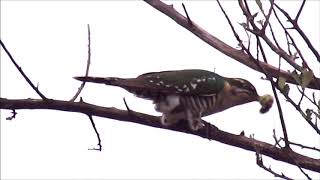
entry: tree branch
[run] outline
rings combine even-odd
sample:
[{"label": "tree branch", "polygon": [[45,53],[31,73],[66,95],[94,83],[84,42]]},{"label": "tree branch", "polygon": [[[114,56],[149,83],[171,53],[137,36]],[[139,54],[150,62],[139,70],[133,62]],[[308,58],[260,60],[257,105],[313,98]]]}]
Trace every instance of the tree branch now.
[{"label": "tree branch", "polygon": [[71,112],[75,112],[113,119],[121,121],[136,123],[153,127],[175,131],[195,135],[203,138],[215,140],[222,143],[237,147],[254,152],[256,152],[257,147],[260,153],[276,160],[282,161],[294,165],[299,164],[301,168],[308,169],[313,171],[320,172],[320,160],[308,157],[297,153],[289,149],[275,147],[274,145],[260,141],[241,135],[232,134],[221,130],[207,122],[204,122],[206,126],[198,131],[193,131],[188,128],[188,124],[184,121],[181,122],[171,127],[165,127],[161,125],[159,117],[149,115],[132,111],[130,112],[113,108],[103,107],[83,102],[75,102],[47,99],[49,100],[33,99],[10,99],[0,98],[0,109],[6,109],[10,110],[15,109],[46,109],[66,111]]},{"label": "tree branch", "polygon": [[10,59],[17,69],[27,82],[32,88],[43,100],[47,99],[39,90],[32,82],[23,71],[22,69],[16,62],[9,51],[8,51],[6,47],[2,41],[1,39],[0,42],[0,43],[2,47],[5,51],[7,55],[8,55]]},{"label": "tree branch", "polygon": [[[189,26],[188,19],[175,10],[172,6],[166,4],[158,0],[143,0],[147,3],[153,7],[166,15],[172,19],[177,23],[185,28],[211,46],[218,50],[224,54],[249,67],[257,71],[262,72],[260,68],[253,62],[254,60],[250,58],[250,56],[245,53],[230,46],[225,43],[212,35],[203,29],[193,21],[193,26]],[[285,77],[288,83],[297,84],[297,82],[292,78],[291,74],[287,72],[282,70],[278,72],[278,68],[263,62],[259,62],[260,66],[263,67],[270,76],[277,78],[280,76]],[[320,78],[315,78],[309,83],[308,88],[316,89],[320,90],[320,87],[316,86],[316,82],[320,83]]]},{"label": "tree branch", "polygon": [[[288,62],[291,66],[300,71],[302,71],[302,67],[300,67],[297,63],[293,61],[292,57],[288,54],[280,47],[278,45],[276,46],[267,36],[265,32],[265,29],[259,29],[256,25],[253,17],[255,16],[251,14],[247,1],[248,0],[243,0],[245,4],[245,7],[243,4],[242,0],[239,0],[239,5],[247,19],[250,23],[253,28],[253,30],[252,30],[248,28],[245,30],[247,30],[256,35],[260,37],[265,41],[272,51],[279,55],[280,56]],[[273,9],[274,2],[272,0],[271,9],[269,10]],[[269,11],[269,15],[271,15],[271,11]],[[269,21],[268,17],[265,18]]]},{"label": "tree branch", "polygon": [[98,142],[97,146],[98,144],[98,148],[93,148],[88,150],[95,150],[102,151],[102,148],[100,135],[95,125],[94,121],[92,117],[93,116],[88,114],[88,116],[90,120],[92,127],[93,127],[96,134],[97,136]]},{"label": "tree branch", "polygon": [[305,4],[306,0],[303,0],[303,1],[297,14],[294,20],[297,21],[298,21],[298,19],[300,15]]},{"label": "tree branch", "polygon": [[[88,51],[87,64],[86,69],[85,76],[88,76],[91,60],[91,41],[90,32],[90,28],[89,24],[87,25],[88,31]],[[69,100],[71,101],[75,101],[75,100],[79,95],[84,87],[86,82],[84,81],[83,81],[78,89],[78,90],[72,98],[72,99]]]},{"label": "tree branch", "polygon": [[[220,1],[218,0],[217,1],[220,8],[227,20],[227,21],[229,24],[235,37],[242,48],[251,58],[255,60],[256,61],[254,61],[261,70],[266,76],[267,78],[270,82],[277,105],[279,113],[279,116],[283,132],[284,136],[285,146],[287,148],[289,148],[288,137],[286,128],[283,116],[281,105],[279,100],[278,97],[274,83],[271,77],[266,72],[259,64],[258,56],[259,50],[260,49],[264,62],[268,64],[267,59],[262,46],[258,35],[256,35],[257,43],[257,59],[254,59],[254,58],[250,52],[249,49],[246,49],[241,40],[238,34],[235,30],[230,20],[230,19],[221,5]],[[246,11],[244,10],[243,12],[245,13]]]},{"label": "tree branch", "polygon": [[[276,103],[278,108],[279,116],[283,133],[284,135],[285,147],[288,148],[289,148],[289,145],[287,132],[282,109],[281,104],[279,100],[275,85],[274,84],[272,80],[273,79],[268,80],[270,81],[273,93],[275,97]],[[259,38],[258,36],[257,38],[258,48],[260,49],[262,56],[265,62],[267,62],[267,58],[265,54]]]},{"label": "tree branch", "polygon": [[288,177],[282,173],[281,174],[277,173],[271,169],[271,166],[269,166],[269,168],[266,167],[263,162],[262,155],[257,152],[256,153],[256,164],[263,169],[272,174],[276,177],[279,177],[283,179],[289,180],[293,180],[293,179]]},{"label": "tree branch", "polygon": [[[300,35],[304,40],[308,46],[315,56],[318,62],[319,61],[320,63],[320,55],[313,45],[312,45],[310,40],[309,39],[303,31],[298,24],[297,19],[292,19],[288,13],[281,8],[276,4],[275,5],[278,9],[288,20],[293,26],[294,28]],[[304,3],[304,1],[299,11],[300,12],[302,10]],[[301,13],[299,13],[296,18],[298,18],[300,14]]]}]

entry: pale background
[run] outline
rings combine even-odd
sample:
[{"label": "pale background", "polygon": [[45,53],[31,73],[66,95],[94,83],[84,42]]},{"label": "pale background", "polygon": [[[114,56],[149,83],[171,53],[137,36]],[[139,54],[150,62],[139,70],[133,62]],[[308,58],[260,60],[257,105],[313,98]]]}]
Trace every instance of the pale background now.
[{"label": "pale background", "polygon": [[[25,72],[48,98],[68,100],[72,97],[80,84],[71,77],[84,74],[87,56],[87,23],[91,26],[92,59],[89,75],[102,76],[134,77],[145,72],[177,69],[196,68],[214,71],[224,76],[245,78],[253,83],[260,94],[272,93],[269,83],[260,79],[263,75],[252,70],[222,54],[199,39],[164,15],[145,3],[138,1],[55,1],[1,1],[1,39]],[[158,129],[136,124],[120,122],[109,119],[94,117],[95,122],[102,140],[103,151],[89,151],[88,148],[96,147],[97,139],[89,120],[84,114],[47,110],[18,110],[17,118],[10,122],[4,119],[11,115],[10,111],[1,110],[1,179],[60,179],[157,178],[262,179],[273,179],[272,175],[255,165],[255,153],[190,135]],[[272,129],[277,129],[278,136],[282,135],[276,105],[265,116],[259,113],[259,104],[255,102],[230,109],[205,118],[209,122],[226,131],[237,134],[244,130],[246,135],[253,134],[256,139],[274,143],[272,136]],[[125,110],[122,98],[126,98],[130,108],[136,111],[157,115],[151,102],[137,98],[122,89],[87,83],[81,95],[86,102],[108,107],[113,106]],[[185,2],[191,19],[218,38],[235,47],[237,43],[224,17],[215,1]],[[1,48],[1,97],[14,99],[25,98],[39,98],[18,72]],[[319,137],[290,105],[280,95],[290,139],[307,145],[320,147]],[[300,25],[319,51],[320,13],[320,1],[307,1],[300,19]],[[264,161],[267,166],[271,165],[274,170],[295,178],[304,178],[297,167],[277,162],[264,156]],[[245,21],[236,1],[221,1],[240,34],[245,35],[237,23]],[[282,2],[281,7],[286,8],[293,17],[302,3],[298,1],[291,1],[286,3]],[[303,43],[299,43],[307,53],[306,58],[310,58],[316,74],[319,78],[319,65]],[[175,0],[174,7],[183,13],[181,2]],[[320,158],[319,154],[302,151],[312,157]],[[320,178],[319,174],[310,171],[310,177]],[[277,65],[279,59],[275,56],[270,61]],[[274,27],[277,33],[281,32],[278,27]]]}]

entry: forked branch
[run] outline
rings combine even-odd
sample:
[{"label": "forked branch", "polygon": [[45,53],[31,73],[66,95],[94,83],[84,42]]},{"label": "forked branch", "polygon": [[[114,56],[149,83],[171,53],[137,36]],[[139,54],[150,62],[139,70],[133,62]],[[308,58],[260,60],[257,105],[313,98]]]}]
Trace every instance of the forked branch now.
[{"label": "forked branch", "polygon": [[[187,18],[175,10],[172,5],[168,5],[164,3],[159,0],[145,0],[145,2],[166,15],[172,19],[177,23],[185,28],[205,42],[211,46],[218,50],[224,54],[245,65],[257,71],[262,72],[260,68],[254,63],[254,59],[251,59],[249,55],[242,51],[234,48],[228,45],[219,39],[209,33],[194,22],[192,26],[189,25]],[[280,77],[284,77],[288,83],[298,84],[291,75],[291,74],[286,71],[282,70],[279,71],[278,68],[263,62],[259,62],[260,66],[272,77],[276,78]],[[320,78],[315,78],[306,86],[309,88],[316,89],[320,90],[320,87],[316,83],[320,84]]]}]

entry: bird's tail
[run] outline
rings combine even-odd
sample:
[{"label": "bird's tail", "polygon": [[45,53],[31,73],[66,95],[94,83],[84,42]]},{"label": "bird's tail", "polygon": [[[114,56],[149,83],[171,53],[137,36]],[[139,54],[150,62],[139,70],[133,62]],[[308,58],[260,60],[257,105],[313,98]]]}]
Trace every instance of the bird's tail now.
[{"label": "bird's tail", "polygon": [[108,85],[112,85],[117,86],[118,84],[116,83],[120,80],[122,80],[121,78],[111,77],[98,77],[82,76],[78,76],[76,77],[72,77],[75,79],[80,81],[87,82],[99,83]]}]

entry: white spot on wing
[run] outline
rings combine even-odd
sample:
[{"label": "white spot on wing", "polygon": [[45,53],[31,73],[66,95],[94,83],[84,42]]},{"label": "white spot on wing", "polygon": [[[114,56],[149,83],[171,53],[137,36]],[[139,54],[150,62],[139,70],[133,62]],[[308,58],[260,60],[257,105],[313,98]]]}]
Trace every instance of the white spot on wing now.
[{"label": "white spot on wing", "polygon": [[216,80],[215,77],[211,77],[209,78],[208,79],[208,80],[212,80],[215,81]]},{"label": "white spot on wing", "polygon": [[198,84],[194,83],[191,82],[190,84],[193,90],[194,89],[198,86],[196,85]]}]

